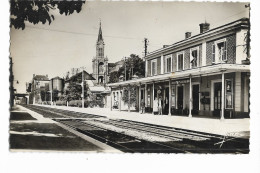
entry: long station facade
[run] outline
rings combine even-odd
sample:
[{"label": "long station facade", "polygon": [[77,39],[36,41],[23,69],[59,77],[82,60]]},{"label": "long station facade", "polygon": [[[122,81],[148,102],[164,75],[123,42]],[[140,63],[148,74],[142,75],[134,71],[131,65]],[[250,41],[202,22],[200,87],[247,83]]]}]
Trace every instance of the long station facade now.
[{"label": "long station facade", "polygon": [[[249,21],[246,17],[241,19],[210,30],[210,24],[205,22],[200,24],[200,33],[192,37],[190,32],[185,32],[185,39],[168,46],[165,46],[161,49],[151,52],[144,57],[145,61],[145,77],[114,83],[108,85],[111,89],[111,110],[128,111],[141,110],[141,102],[144,102],[146,113],[153,113],[154,103],[156,98],[162,99],[162,113],[165,115],[176,115],[208,117],[230,118],[249,117],[249,98],[250,66],[248,44],[248,34],[250,26]],[[136,100],[135,105],[121,100],[125,93],[124,90],[128,90],[129,101],[131,96],[130,90],[133,88],[136,93]]]}]

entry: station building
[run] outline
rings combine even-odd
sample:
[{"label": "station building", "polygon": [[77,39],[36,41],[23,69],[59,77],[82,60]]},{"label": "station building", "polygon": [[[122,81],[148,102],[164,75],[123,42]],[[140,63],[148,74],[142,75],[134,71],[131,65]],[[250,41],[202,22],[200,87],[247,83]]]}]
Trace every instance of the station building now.
[{"label": "station building", "polygon": [[[190,32],[185,32],[185,39],[147,54],[144,58],[145,60],[145,77],[131,80],[108,84],[111,89],[111,110],[127,111],[140,110],[140,105],[142,99],[145,104],[145,109],[146,113],[153,113],[153,106],[155,98],[162,98],[162,107],[164,115],[182,115],[192,117],[192,116],[226,118],[230,118],[249,117],[249,101],[250,65],[248,49],[248,34],[250,26],[248,18],[243,18],[210,30],[210,24],[205,22],[200,24],[200,33],[192,37]],[[132,90],[136,92],[136,100],[135,104],[122,102],[122,98],[126,92]],[[131,96],[131,92],[127,92],[129,100]]]}]

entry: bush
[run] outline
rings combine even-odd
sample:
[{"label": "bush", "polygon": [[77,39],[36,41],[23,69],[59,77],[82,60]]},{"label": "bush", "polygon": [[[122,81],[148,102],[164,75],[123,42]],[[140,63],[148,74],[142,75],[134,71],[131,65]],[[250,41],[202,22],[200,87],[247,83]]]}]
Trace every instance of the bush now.
[{"label": "bush", "polygon": [[[82,107],[82,100],[73,100],[69,101],[69,106],[76,107]],[[84,107],[88,107],[89,103],[86,99],[84,102]]]},{"label": "bush", "polygon": [[62,101],[58,100],[57,102],[56,100],[56,105],[61,106],[66,106],[66,101]]},{"label": "bush", "polygon": [[94,107],[98,107],[103,108],[104,106],[104,102],[103,104],[102,100],[91,100],[93,101],[89,101],[89,107],[93,108]]}]

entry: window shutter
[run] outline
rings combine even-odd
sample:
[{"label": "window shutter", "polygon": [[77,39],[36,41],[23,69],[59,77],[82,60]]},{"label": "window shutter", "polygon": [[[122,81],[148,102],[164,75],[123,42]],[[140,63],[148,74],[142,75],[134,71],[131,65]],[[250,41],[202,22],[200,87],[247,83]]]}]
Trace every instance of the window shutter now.
[{"label": "window shutter", "polygon": [[213,42],[212,49],[212,62],[215,62],[215,44]]},{"label": "window shutter", "polygon": [[167,58],[168,57],[164,56],[164,73],[168,72],[167,71]]},{"label": "window shutter", "polygon": [[226,61],[227,59],[227,51],[226,40],[224,43],[224,50],[223,57],[223,61]]}]

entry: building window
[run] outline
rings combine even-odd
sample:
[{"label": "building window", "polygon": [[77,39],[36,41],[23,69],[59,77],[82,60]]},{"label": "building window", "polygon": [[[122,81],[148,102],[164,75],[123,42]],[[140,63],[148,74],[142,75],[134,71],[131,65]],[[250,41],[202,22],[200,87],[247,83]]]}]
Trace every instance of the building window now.
[{"label": "building window", "polygon": [[183,70],[183,69],[184,61],[183,63],[184,59],[184,53],[179,53],[177,56],[177,69],[178,71]]},{"label": "building window", "polygon": [[191,56],[190,61],[190,68],[194,68],[198,67],[198,48],[193,48],[195,49],[191,49],[190,58]]},{"label": "building window", "polygon": [[172,59],[171,61],[172,57],[170,56],[166,56],[165,59],[165,72],[167,73],[171,72],[172,66]]},{"label": "building window", "polygon": [[222,42],[217,44],[218,54],[218,59],[221,61],[226,61],[227,59],[227,52],[226,45],[226,41]]},{"label": "building window", "polygon": [[157,63],[156,59],[154,60],[152,60],[151,63],[151,75],[153,76],[157,74]]},{"label": "building window", "polygon": [[222,39],[216,42],[212,45],[212,62],[215,63],[222,62],[226,62],[227,60],[227,52],[226,39]]}]

